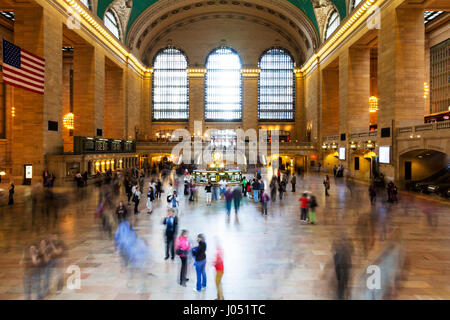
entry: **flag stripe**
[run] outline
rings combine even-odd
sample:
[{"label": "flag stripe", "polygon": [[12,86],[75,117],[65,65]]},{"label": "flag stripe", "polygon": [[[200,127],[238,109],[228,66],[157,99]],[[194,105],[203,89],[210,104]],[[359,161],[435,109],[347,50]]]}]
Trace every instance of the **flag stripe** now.
[{"label": "flag stripe", "polygon": [[38,71],[37,73],[36,70],[24,65],[23,64],[21,69],[22,69],[27,72],[36,76],[40,77],[44,77],[44,72]]},{"label": "flag stripe", "polygon": [[40,89],[34,89],[34,87],[29,86],[25,85],[22,83],[21,82],[17,83],[17,82],[12,80],[4,79],[4,83],[10,84],[10,85],[24,89],[31,91],[35,93],[42,94],[44,93],[44,91]]},{"label": "flag stripe", "polygon": [[8,65],[4,65],[3,69],[6,71],[8,71],[13,74],[14,72],[17,73],[18,73],[26,77],[28,77],[32,80],[36,81],[40,81],[40,82],[44,81],[44,77],[43,77],[40,75],[36,75],[36,73],[30,71],[26,71],[12,67]]},{"label": "flag stripe", "polygon": [[45,68],[40,66],[40,65],[35,64],[33,61],[26,59],[22,58],[21,64],[26,65],[33,68],[38,72],[44,72]]},{"label": "flag stripe", "polygon": [[17,74],[4,73],[4,79],[7,78],[17,81],[21,81],[26,84],[37,88],[41,88],[44,89],[44,85],[41,84],[41,82],[32,81]]},{"label": "flag stripe", "polygon": [[42,64],[43,66],[45,63],[45,59],[34,54],[24,49],[21,49],[22,53],[24,53],[24,56],[27,56],[31,58],[36,59],[36,61]]}]

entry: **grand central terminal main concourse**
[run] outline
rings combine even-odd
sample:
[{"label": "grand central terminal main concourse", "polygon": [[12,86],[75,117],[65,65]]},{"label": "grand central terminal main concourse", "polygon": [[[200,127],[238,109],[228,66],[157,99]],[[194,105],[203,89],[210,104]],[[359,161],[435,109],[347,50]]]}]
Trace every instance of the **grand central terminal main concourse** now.
[{"label": "grand central terminal main concourse", "polygon": [[11,300],[429,300],[450,299],[450,119],[450,2],[443,0],[289,0],[22,0],[0,0],[1,67],[0,72],[0,299]]}]

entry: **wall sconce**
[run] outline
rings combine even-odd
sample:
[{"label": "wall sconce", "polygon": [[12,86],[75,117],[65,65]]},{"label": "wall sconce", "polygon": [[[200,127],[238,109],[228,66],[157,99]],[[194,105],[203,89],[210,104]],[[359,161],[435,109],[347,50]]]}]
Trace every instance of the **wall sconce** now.
[{"label": "wall sconce", "polygon": [[14,119],[15,115],[15,107],[12,107],[11,110],[11,115]]},{"label": "wall sconce", "polygon": [[424,82],[424,98],[426,99],[428,97],[429,91],[429,86],[427,82]]},{"label": "wall sconce", "polygon": [[73,130],[74,128],[74,114],[72,113],[67,113],[63,118],[63,124],[66,129]]},{"label": "wall sconce", "polygon": [[370,140],[368,142],[367,140],[366,147],[369,149],[373,149],[375,148],[375,144]]},{"label": "wall sconce", "polygon": [[372,95],[369,99],[369,112],[372,113],[377,112],[378,110],[378,101],[377,97],[373,96]]},{"label": "wall sconce", "polygon": [[350,148],[353,150],[355,150],[357,147],[356,143],[352,141],[351,143],[350,141]]},{"label": "wall sconce", "polygon": [[332,146],[330,146],[334,149],[337,149],[337,146],[334,142]]},{"label": "wall sconce", "polygon": [[325,144],[323,144],[322,147],[323,149],[327,149],[327,145]]}]

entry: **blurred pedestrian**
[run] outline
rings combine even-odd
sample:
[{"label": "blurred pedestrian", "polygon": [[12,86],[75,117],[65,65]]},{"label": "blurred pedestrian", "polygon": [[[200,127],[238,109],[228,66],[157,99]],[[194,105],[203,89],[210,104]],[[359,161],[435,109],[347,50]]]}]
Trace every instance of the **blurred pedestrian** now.
[{"label": "blurred pedestrian", "polygon": [[330,189],[330,180],[328,175],[327,174],[323,182],[325,190],[325,196],[329,196],[328,190]]},{"label": "blurred pedestrian", "polygon": [[296,191],[295,192],[296,181],[296,177],[294,173],[291,179],[292,191],[293,192],[295,193]]},{"label": "blurred pedestrian", "polygon": [[376,187],[374,182],[372,182],[369,187],[369,192],[370,202],[372,205],[375,204],[376,200]]},{"label": "blurred pedestrian", "polygon": [[146,201],[147,213],[150,214],[151,214],[153,210],[152,202],[154,201],[154,192],[152,187],[149,187],[147,195],[147,203]]},{"label": "blurred pedestrian", "polygon": [[234,206],[236,216],[237,215],[239,211],[241,199],[242,199],[242,195],[241,188],[238,186],[236,186],[233,191],[232,195]]},{"label": "blurred pedestrian", "polygon": [[316,198],[314,195],[311,195],[308,203],[309,207],[309,220],[311,224],[315,224],[316,220],[315,213],[315,208],[318,206]]},{"label": "blurred pedestrian", "polygon": [[8,205],[13,205],[14,203],[14,199],[15,187],[14,182],[11,181],[10,184],[9,191],[8,189],[9,192]]},{"label": "blurred pedestrian", "polygon": [[126,219],[127,215],[127,211],[126,207],[123,202],[124,201],[119,201],[119,204],[117,208],[116,209],[116,213],[118,224],[122,223]]},{"label": "blurred pedestrian", "polygon": [[41,292],[40,269],[42,261],[42,256],[39,251],[39,250],[35,245],[31,244],[25,248],[20,264],[24,266],[24,272],[23,281],[25,300],[32,300],[33,293],[35,294],[35,298],[38,300],[42,299]]},{"label": "blurred pedestrian", "polygon": [[50,239],[50,245],[52,249],[52,257],[54,262],[53,265],[54,273],[56,273],[57,285],[56,292],[61,293],[63,289],[64,283],[64,263],[63,259],[67,250],[64,241],[60,240],[57,234],[53,234]]},{"label": "blurred pedestrian", "polygon": [[233,198],[233,194],[229,187],[227,187],[225,194],[225,202],[226,212],[228,216],[230,215],[231,211],[232,202]]},{"label": "blurred pedestrian", "polygon": [[261,198],[262,208],[262,214],[267,216],[268,210],[268,204],[270,200],[270,199],[269,195],[262,190]]},{"label": "blurred pedestrian", "polygon": [[224,300],[223,292],[221,283],[224,272],[223,255],[223,251],[220,245],[217,245],[216,252],[216,254],[214,264],[216,272],[216,279],[217,299],[215,300]]},{"label": "blurred pedestrian", "polygon": [[351,257],[353,250],[351,245],[345,238],[340,241],[335,241],[333,244],[333,257],[334,263],[337,282],[337,286],[336,291],[337,295],[337,299],[341,300],[349,298],[348,282],[349,284],[351,273],[351,269],[352,261]]}]

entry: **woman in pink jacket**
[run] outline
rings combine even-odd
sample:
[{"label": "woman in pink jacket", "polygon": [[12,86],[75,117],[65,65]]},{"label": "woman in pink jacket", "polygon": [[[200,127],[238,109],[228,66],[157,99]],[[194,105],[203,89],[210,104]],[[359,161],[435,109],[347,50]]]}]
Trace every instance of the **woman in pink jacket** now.
[{"label": "woman in pink jacket", "polygon": [[180,281],[180,285],[184,287],[186,287],[186,283],[189,279],[186,278],[187,266],[187,256],[190,250],[190,244],[188,240],[188,231],[186,230],[182,230],[181,235],[177,238],[176,243],[176,252],[179,256],[181,260],[182,265],[181,266]]}]

